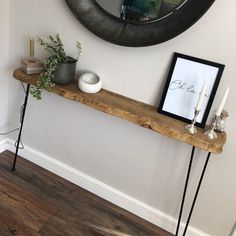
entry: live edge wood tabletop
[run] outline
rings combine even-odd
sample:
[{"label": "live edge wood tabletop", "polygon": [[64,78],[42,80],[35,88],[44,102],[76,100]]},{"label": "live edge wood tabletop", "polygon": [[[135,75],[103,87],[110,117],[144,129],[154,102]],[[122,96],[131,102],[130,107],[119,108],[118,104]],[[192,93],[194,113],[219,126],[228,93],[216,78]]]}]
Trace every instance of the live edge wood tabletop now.
[{"label": "live edge wood tabletop", "polygon": [[[61,96],[67,99],[74,100],[93,108],[111,115],[118,117],[154,131],[160,134],[179,141],[187,143],[205,151],[217,154],[223,152],[223,147],[226,141],[226,133],[224,132],[218,134],[218,138],[214,140],[210,140],[205,137],[203,129],[199,128],[197,133],[193,135],[189,134],[185,129],[186,123],[163,115],[157,112],[157,108],[153,106],[140,102],[104,89],[95,94],[87,94],[80,91],[77,87],[77,82],[66,85],[55,85],[52,90],[52,92]],[[40,75],[27,75],[20,69],[16,69],[13,75],[15,79],[28,84],[35,85],[39,76]]]}]

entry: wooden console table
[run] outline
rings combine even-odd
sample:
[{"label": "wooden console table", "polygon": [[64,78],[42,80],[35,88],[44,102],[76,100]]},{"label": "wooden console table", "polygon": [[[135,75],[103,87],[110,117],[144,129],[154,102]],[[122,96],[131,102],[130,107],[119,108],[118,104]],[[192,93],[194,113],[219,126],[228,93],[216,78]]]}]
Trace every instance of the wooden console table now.
[{"label": "wooden console table", "polygon": [[[194,156],[195,148],[198,148],[208,152],[207,156],[197,188],[190,211],[186,224],[183,236],[186,234],[187,230],[201,185],[210,157],[211,153],[218,154],[223,151],[223,147],[226,141],[226,133],[220,133],[217,139],[213,140],[207,139],[204,135],[204,130],[198,127],[198,133],[192,135],[186,132],[185,123],[163,115],[158,113],[156,107],[140,102],[118,94],[102,89],[98,94],[87,94],[78,90],[76,80],[75,82],[67,85],[56,85],[53,87],[52,92],[65,98],[79,102],[98,110],[121,118],[141,126],[142,127],[150,129],[160,134],[179,141],[192,145],[192,150],[182,199],[178,221],[176,232],[176,236],[178,235],[187,189],[190,174],[192,165],[192,161]],[[13,74],[14,78],[27,84],[27,88],[25,92],[25,99],[23,109],[21,124],[16,147],[15,157],[12,169],[14,172],[18,153],[19,145],[21,137],[24,120],[28,98],[30,85],[35,85],[39,76],[40,75],[26,75],[21,69],[17,69]]]}]

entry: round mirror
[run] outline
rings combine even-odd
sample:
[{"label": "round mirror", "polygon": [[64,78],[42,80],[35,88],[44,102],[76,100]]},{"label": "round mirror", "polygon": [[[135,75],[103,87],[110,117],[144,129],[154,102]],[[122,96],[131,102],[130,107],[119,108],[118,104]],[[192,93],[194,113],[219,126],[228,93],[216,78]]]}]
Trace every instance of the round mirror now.
[{"label": "round mirror", "polygon": [[173,12],[181,6],[187,0],[96,0],[100,7],[104,9],[108,13],[114,16],[123,20],[130,21],[134,23],[153,21],[160,19],[167,16]]},{"label": "round mirror", "polygon": [[133,47],[148,46],[164,42],[173,38],[183,32],[191,26],[208,10],[215,0],[65,0],[70,9],[81,23],[97,36],[112,43],[120,45]]}]

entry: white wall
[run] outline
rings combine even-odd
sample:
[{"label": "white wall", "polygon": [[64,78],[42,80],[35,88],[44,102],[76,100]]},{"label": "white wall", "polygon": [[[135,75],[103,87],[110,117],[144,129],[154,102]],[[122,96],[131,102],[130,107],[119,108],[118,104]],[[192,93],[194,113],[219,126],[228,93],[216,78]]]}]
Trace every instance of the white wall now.
[{"label": "white wall", "polygon": [[[223,155],[213,155],[205,178],[192,220],[191,225],[205,232],[215,236],[224,236],[228,234],[236,219],[236,190],[235,186],[236,174],[235,142],[236,128],[234,122],[236,115],[236,108],[233,103],[236,97],[233,91],[236,84],[235,49],[236,29],[233,24],[236,20],[235,10],[236,6],[235,0],[217,1],[200,21],[184,33],[174,39],[163,44],[145,48],[129,48],[113,45],[98,38],[84,28],[74,17],[63,0],[11,0],[10,35],[10,60],[12,72],[19,65],[20,59],[26,55],[27,49],[26,43],[28,35],[38,35],[42,36],[59,32],[63,36],[68,52],[73,52],[75,40],[81,40],[83,51],[77,70],[90,70],[95,72],[103,79],[105,88],[141,101],[157,105],[161,94],[172,55],[175,51],[199,57],[226,64],[226,68],[213,107],[216,107],[224,90],[229,85],[233,88],[226,107],[230,114],[228,121],[228,140]],[[37,102],[30,98],[25,124],[23,140],[25,144],[73,167],[93,177],[170,215],[177,217],[186,171],[191,150],[190,146],[172,140],[122,120],[99,112],[78,103],[67,100],[52,94],[45,93],[42,101]],[[10,79],[9,108],[9,116],[12,126],[18,122],[18,115],[16,111],[20,104],[23,94],[19,82]],[[193,177],[190,182],[190,193],[194,191],[195,178],[199,175],[206,153],[198,151],[194,163]],[[191,193],[187,197],[186,208],[190,206]],[[39,58],[43,55],[42,49],[37,48]]]},{"label": "white wall", "polygon": [[[0,38],[0,133],[2,132],[6,132],[7,130],[7,105],[8,87],[7,85],[9,77],[9,45],[8,47],[9,41],[9,0],[5,0],[1,2],[0,15],[0,27],[1,31]],[[4,137],[0,136],[0,142]]]}]

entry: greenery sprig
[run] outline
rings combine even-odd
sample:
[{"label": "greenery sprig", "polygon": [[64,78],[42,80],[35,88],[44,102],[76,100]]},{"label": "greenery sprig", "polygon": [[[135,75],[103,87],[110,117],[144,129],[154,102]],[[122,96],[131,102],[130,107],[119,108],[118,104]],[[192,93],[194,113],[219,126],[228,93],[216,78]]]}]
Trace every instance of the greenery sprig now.
[{"label": "greenery sprig", "polygon": [[[31,88],[30,92],[33,97],[39,100],[42,99],[42,91],[44,90],[51,91],[51,90],[55,84],[51,81],[55,76],[55,71],[57,68],[59,63],[68,63],[70,62],[70,58],[66,53],[64,48],[64,44],[62,42],[59,33],[54,36],[50,35],[47,37],[47,41],[40,38],[38,39],[40,44],[45,50],[49,52],[50,56],[44,60],[44,72],[41,73],[36,85],[35,86],[31,86]],[[77,53],[76,60],[78,61],[82,49],[81,45],[79,41],[77,41],[76,44]]]}]

